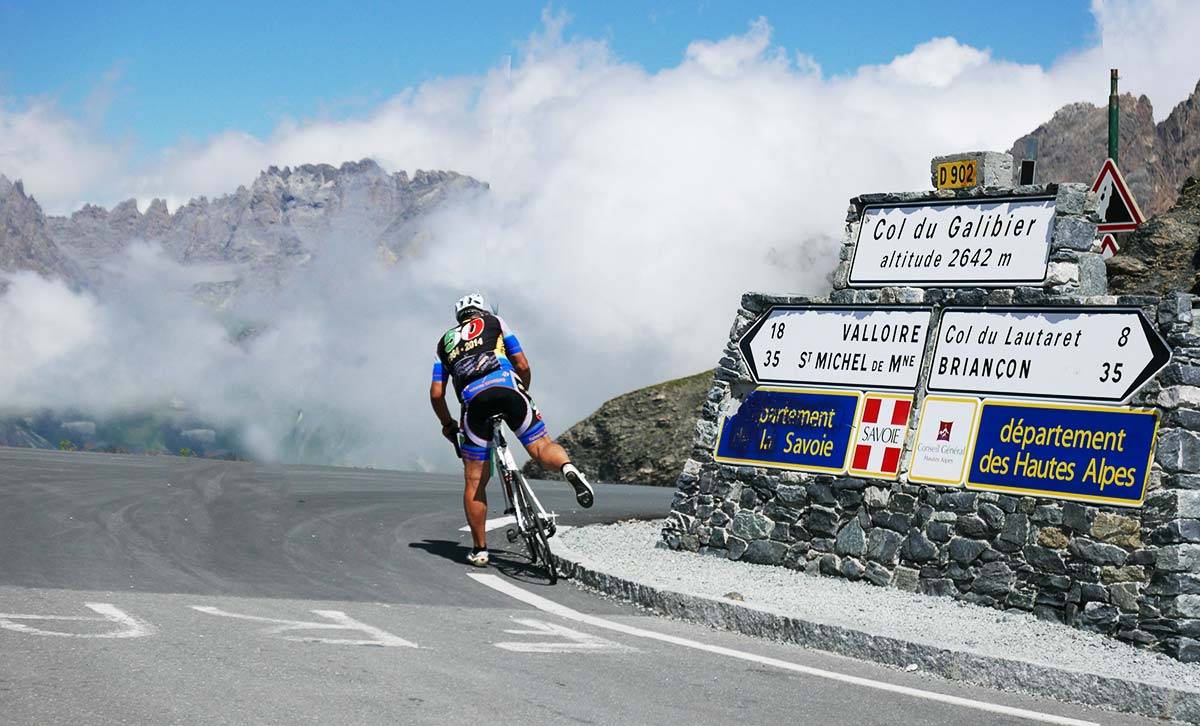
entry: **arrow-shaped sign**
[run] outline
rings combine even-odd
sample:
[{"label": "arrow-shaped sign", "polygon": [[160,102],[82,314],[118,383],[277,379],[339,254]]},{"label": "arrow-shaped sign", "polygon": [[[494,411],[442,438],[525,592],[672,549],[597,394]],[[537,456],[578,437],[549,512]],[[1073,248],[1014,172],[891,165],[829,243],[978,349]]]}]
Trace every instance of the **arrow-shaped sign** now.
[{"label": "arrow-shaped sign", "polygon": [[1047,308],[950,308],[942,312],[927,389],[931,392],[1118,402],[1125,400],[1166,365],[1172,355],[1166,343],[1138,308],[1122,307],[1089,308],[1055,307]]},{"label": "arrow-shaped sign", "polygon": [[761,384],[773,384],[902,390],[913,391],[918,380],[931,314],[931,308],[898,306],[868,307],[817,305],[778,305],[771,308],[751,326],[739,341],[739,347],[755,381]]}]

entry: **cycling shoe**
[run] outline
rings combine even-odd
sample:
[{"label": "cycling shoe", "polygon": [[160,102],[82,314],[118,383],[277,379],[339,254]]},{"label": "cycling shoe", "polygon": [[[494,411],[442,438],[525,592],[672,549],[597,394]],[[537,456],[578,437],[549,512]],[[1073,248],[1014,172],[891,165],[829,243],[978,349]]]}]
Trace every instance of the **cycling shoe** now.
[{"label": "cycling shoe", "polygon": [[587,508],[592,506],[594,499],[594,491],[582,473],[572,464],[568,463],[562,467],[562,473],[575,492],[577,500],[580,506]]}]

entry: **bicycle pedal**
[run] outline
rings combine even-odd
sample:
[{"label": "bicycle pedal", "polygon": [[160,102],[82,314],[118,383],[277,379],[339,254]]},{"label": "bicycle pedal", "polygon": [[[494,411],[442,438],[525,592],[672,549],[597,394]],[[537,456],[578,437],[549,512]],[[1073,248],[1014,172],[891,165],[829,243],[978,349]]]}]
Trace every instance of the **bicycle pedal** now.
[{"label": "bicycle pedal", "polygon": [[506,530],[506,538],[509,543],[514,543],[517,539],[518,535],[515,529],[510,528]]}]

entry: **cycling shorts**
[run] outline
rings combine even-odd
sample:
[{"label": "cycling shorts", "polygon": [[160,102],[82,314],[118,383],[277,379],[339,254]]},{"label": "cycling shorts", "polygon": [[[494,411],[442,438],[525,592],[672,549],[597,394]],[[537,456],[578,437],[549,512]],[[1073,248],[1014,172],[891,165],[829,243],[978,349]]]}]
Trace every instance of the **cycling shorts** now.
[{"label": "cycling shorts", "polygon": [[462,450],[462,457],[467,460],[484,461],[488,459],[493,431],[491,417],[500,413],[510,429],[515,433],[522,444],[526,446],[548,434],[540,412],[532,400],[523,389],[505,386],[492,386],[476,393],[463,407],[461,427],[465,440]]}]

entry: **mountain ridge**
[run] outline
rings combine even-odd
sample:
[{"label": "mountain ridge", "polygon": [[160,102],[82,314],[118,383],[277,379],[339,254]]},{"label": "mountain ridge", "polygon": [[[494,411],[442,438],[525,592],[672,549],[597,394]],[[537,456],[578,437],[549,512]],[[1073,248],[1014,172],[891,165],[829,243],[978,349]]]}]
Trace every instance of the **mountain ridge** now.
[{"label": "mountain ridge", "polygon": [[[1200,81],[1191,94],[1176,105],[1163,121],[1155,123],[1153,119],[1153,105],[1147,96],[1120,95],[1119,155],[1118,165],[1142,211],[1149,217],[1165,211],[1173,205],[1184,182],[1188,177],[1200,175]],[[1037,180],[1042,183],[1059,182],[1093,182],[1107,154],[1108,109],[1084,102],[1064,105],[1046,122],[1016,140],[1009,150],[1018,164],[1025,157],[1027,140],[1037,139]]]},{"label": "mountain ridge", "polygon": [[410,178],[405,170],[389,174],[372,159],[364,159],[339,165],[313,164],[266,168],[249,186],[239,185],[235,191],[210,199],[206,196],[195,197],[171,212],[163,199],[154,198],[141,213],[134,199],[122,201],[110,209],[88,204],[69,215],[46,217],[47,233],[65,254],[96,278],[102,265],[137,240],[160,242],[171,256],[183,263],[230,263],[248,267],[256,276],[277,282],[294,265],[303,264],[332,240],[349,235],[370,241],[386,262],[394,262],[422,239],[422,223],[430,212],[449,200],[487,191],[489,185],[457,172],[419,170]]}]

